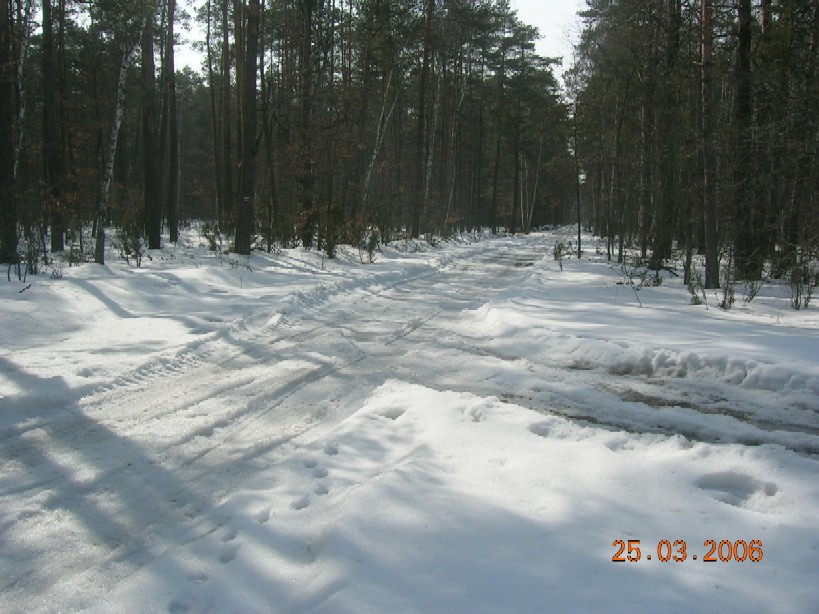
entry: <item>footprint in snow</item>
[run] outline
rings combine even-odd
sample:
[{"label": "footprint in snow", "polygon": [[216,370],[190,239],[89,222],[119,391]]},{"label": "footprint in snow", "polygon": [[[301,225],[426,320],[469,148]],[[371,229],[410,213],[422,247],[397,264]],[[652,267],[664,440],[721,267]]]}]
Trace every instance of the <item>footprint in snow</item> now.
[{"label": "footprint in snow", "polygon": [[238,533],[238,529],[234,528],[229,528],[225,533],[222,538],[222,543],[227,543],[233,541],[237,537]]},{"label": "footprint in snow", "polygon": [[255,520],[260,524],[263,524],[269,521],[271,513],[270,508],[264,508],[257,511],[254,516]]},{"label": "footprint in snow", "polygon": [[383,417],[394,421],[401,417],[405,412],[406,410],[402,408],[391,408],[381,412],[380,415]]},{"label": "footprint in snow", "polygon": [[337,446],[334,444],[327,444],[324,449],[324,454],[332,456],[337,455],[339,451]]},{"label": "footprint in snow", "polygon": [[473,408],[465,412],[465,415],[470,418],[473,422],[477,423],[485,421],[485,416],[483,412],[480,408]]},{"label": "footprint in snow", "polygon": [[314,487],[314,491],[313,491],[316,495],[323,496],[328,494],[329,490],[329,489],[326,484],[319,483]]},{"label": "footprint in snow", "polygon": [[310,500],[308,496],[303,496],[291,503],[291,508],[295,510],[301,510],[306,508],[310,505]]},{"label": "footprint in snow", "polygon": [[763,482],[740,472],[732,471],[725,471],[707,474],[699,478],[695,483],[699,488],[710,491],[713,497],[719,501],[737,507],[741,507],[755,495],[761,493],[768,497],[772,497],[778,493],[778,486],[772,482]]},{"label": "footprint in snow", "polygon": [[187,579],[190,582],[194,584],[202,584],[208,581],[209,577],[205,574],[200,572],[196,572],[188,574]]},{"label": "footprint in snow", "polygon": [[305,468],[311,469],[315,468],[318,464],[318,461],[314,459],[305,459],[303,462]]},{"label": "footprint in snow", "polygon": [[234,561],[240,548],[240,545],[231,543],[226,543],[228,544],[223,545],[220,551],[218,559],[221,564],[226,564]]},{"label": "footprint in snow", "polygon": [[320,467],[313,469],[313,477],[319,479],[327,477],[328,473],[327,469]]}]

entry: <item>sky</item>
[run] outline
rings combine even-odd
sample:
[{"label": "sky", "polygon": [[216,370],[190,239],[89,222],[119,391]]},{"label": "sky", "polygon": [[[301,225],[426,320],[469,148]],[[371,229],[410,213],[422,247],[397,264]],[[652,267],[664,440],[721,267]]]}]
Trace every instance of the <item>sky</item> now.
[{"label": "sky", "polygon": [[586,0],[511,0],[511,7],[517,11],[519,19],[524,23],[535,26],[540,30],[541,37],[536,47],[538,54],[547,57],[563,57],[563,70],[567,69],[571,61],[571,54],[572,46],[579,33],[579,21],[577,17],[577,12],[586,8]]},{"label": "sky", "polygon": [[[571,60],[571,47],[579,32],[579,21],[575,15],[586,6],[585,0],[511,0],[511,7],[516,10],[522,22],[538,27],[542,36],[537,45],[537,52],[544,57],[564,57],[563,70],[567,69]],[[200,56],[186,44],[177,49],[177,64],[190,66],[195,69],[199,68]],[[183,38],[192,38],[189,33]],[[557,70],[558,75],[563,71]]]}]

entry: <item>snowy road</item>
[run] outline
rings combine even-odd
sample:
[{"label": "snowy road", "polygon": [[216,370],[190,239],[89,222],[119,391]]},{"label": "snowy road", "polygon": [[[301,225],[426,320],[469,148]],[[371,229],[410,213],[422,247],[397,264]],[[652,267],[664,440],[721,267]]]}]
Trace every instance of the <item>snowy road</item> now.
[{"label": "snowy road", "polygon": [[[225,569],[240,553],[236,535],[274,526],[275,505],[262,505],[255,499],[267,487],[287,506],[280,522],[300,512],[306,528],[317,525],[331,547],[334,525],[353,527],[360,517],[349,510],[381,503],[385,493],[395,493],[385,479],[379,489],[369,493],[378,477],[427,457],[452,425],[427,431],[410,420],[452,405],[475,423],[504,416],[505,406],[527,425],[522,448],[539,442],[596,441],[595,451],[672,450],[702,458],[714,443],[727,460],[692,482],[692,492],[716,493],[729,512],[797,514],[817,500],[817,485],[804,480],[819,453],[819,359],[817,359],[817,318],[808,315],[791,326],[774,325],[773,309],[703,316],[665,287],[643,290],[644,311],[605,263],[568,263],[564,273],[551,258],[554,236],[500,239],[395,257],[360,266],[352,260],[324,263],[296,251],[216,267],[175,259],[147,265],[144,271],[85,268],[69,279],[36,285],[27,295],[2,294],[3,317],[21,324],[5,332],[0,357],[0,604],[4,611],[155,609],[165,591],[183,590],[162,607],[174,611],[380,610],[382,597],[353,589],[358,573],[322,570],[316,538],[299,537],[300,525],[256,556],[253,571],[261,576],[243,589],[253,595],[220,594],[215,585],[219,572],[197,570],[209,555],[215,570],[222,569],[221,589],[236,589]],[[771,476],[737,472],[736,466],[799,467],[776,480]],[[791,592],[799,585],[799,565],[793,564],[778,587]],[[440,594],[425,606],[453,603],[467,609],[469,599]],[[314,592],[304,585],[304,568],[315,567],[308,579],[331,578]],[[509,449],[487,450],[485,460],[507,465]],[[754,578],[724,580],[729,598]],[[377,423],[361,417],[369,406],[389,430],[367,431]],[[186,592],[172,582],[152,593],[158,575],[192,586]],[[596,544],[610,558],[614,527]],[[336,501],[328,517],[315,510],[314,500]],[[397,610],[424,611],[424,601],[402,601]],[[356,463],[342,465],[340,458],[356,442]],[[435,473],[423,464],[424,476],[449,472],[438,455]],[[815,588],[802,587],[809,604],[819,603]],[[473,510],[465,512],[478,529],[486,520]],[[184,554],[213,539],[212,551]],[[816,560],[818,539],[801,560]],[[788,535],[788,544],[805,539],[801,529]],[[478,445],[468,438],[450,454]],[[413,401],[384,403],[410,393]],[[804,501],[786,486],[804,488]],[[785,488],[787,500],[771,509]],[[382,579],[381,589],[401,579]],[[498,611],[508,610],[511,602],[500,601]]]}]

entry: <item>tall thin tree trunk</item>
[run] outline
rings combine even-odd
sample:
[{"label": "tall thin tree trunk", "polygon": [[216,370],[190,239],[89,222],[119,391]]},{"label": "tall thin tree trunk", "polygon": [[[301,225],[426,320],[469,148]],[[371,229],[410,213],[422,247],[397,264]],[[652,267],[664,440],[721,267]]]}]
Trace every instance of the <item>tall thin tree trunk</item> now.
[{"label": "tall thin tree trunk", "polygon": [[770,31],[772,20],[772,0],[761,0],[761,17],[762,35],[767,36]]},{"label": "tall thin tree trunk", "polygon": [[26,0],[24,5],[18,0],[17,9],[20,35],[18,44],[19,48],[15,50],[16,55],[17,77],[14,85],[16,93],[15,97],[18,102],[17,109],[17,128],[16,141],[14,149],[14,178],[18,176],[25,132],[27,104],[25,69],[27,65],[27,60],[30,35],[29,23],[32,9],[32,0]]},{"label": "tall thin tree trunk", "polygon": [[59,95],[55,56],[53,24],[52,0],[43,0],[42,9],[43,40],[42,44],[43,64],[43,118],[44,180],[48,202],[47,210],[51,227],[51,252],[58,252],[64,250],[64,214],[61,201],[61,188],[63,171],[62,148],[58,123],[62,115],[60,108],[63,99]]},{"label": "tall thin tree trunk", "polygon": [[[245,47],[245,26],[246,0],[232,0],[233,10],[234,59],[235,81],[236,113],[235,119],[236,123],[237,154],[240,158],[244,150],[242,141],[244,126],[243,120],[244,106],[244,75],[245,63],[244,59]],[[241,169],[237,180],[241,181]]]},{"label": "tall thin tree trunk", "polygon": [[392,103],[387,111],[388,97],[392,76],[392,71],[388,77],[385,87],[382,106],[377,129],[376,138],[371,158],[364,177],[362,190],[361,203],[362,210],[366,210],[370,182],[373,170],[382,144],[384,139],[389,122],[396,105],[401,90],[398,90]]},{"label": "tall thin tree trunk", "polygon": [[429,145],[429,132],[427,128],[427,90],[431,64],[433,23],[435,6],[435,0],[425,0],[425,20],[423,58],[419,88],[419,98],[417,136],[417,182],[419,193],[412,199],[412,211],[410,227],[410,233],[413,238],[420,236],[422,215],[422,211],[425,203],[423,198],[426,179],[426,152]]},{"label": "tall thin tree trunk", "polygon": [[736,74],[737,84],[735,111],[737,130],[737,154],[734,158],[736,166],[734,175],[735,185],[734,222],[736,226],[735,231],[734,260],[736,267],[736,274],[739,279],[759,279],[762,272],[761,250],[763,249],[762,238],[757,236],[758,223],[754,214],[754,197],[752,189],[753,161],[752,125],[753,117],[753,108],[751,74],[752,24],[751,0],[739,0],[737,5],[739,26]]},{"label": "tall thin tree trunk", "polygon": [[256,160],[256,134],[257,130],[256,77],[260,23],[260,0],[250,0],[245,10],[246,14],[245,50],[243,56],[245,61],[243,87],[242,137],[241,172],[238,211],[235,239],[235,249],[238,254],[250,255],[254,226],[255,172]]},{"label": "tall thin tree trunk", "polygon": [[234,208],[232,138],[231,123],[232,119],[231,110],[231,85],[230,81],[231,65],[229,34],[228,4],[230,0],[222,0],[222,51],[222,69],[221,114],[222,162],[221,168],[224,202],[220,223],[224,225],[233,219]]},{"label": "tall thin tree trunk", "polygon": [[167,161],[167,175],[166,198],[169,233],[171,242],[177,243],[178,239],[179,216],[178,209],[179,167],[179,141],[177,117],[175,69],[175,56],[174,27],[176,7],[176,0],[168,0],[167,33],[163,88],[165,101],[164,126],[165,138],[161,140],[160,145],[168,154],[162,158]]},{"label": "tall thin tree trunk", "polygon": [[716,189],[716,161],[712,81],[712,46],[713,42],[712,19],[713,0],[702,0],[702,10],[701,26],[702,30],[701,49],[702,132],[701,134],[703,158],[703,207],[705,222],[706,261],[705,272],[705,288],[710,289],[719,288],[719,258]]},{"label": "tall thin tree trunk", "polygon": [[314,239],[316,213],[314,209],[314,196],[313,192],[315,181],[313,165],[313,147],[311,129],[312,120],[313,98],[312,86],[313,82],[313,22],[315,0],[298,0],[301,11],[301,52],[299,57],[301,114],[299,128],[299,141],[301,156],[299,173],[302,193],[302,223],[301,236],[303,248],[312,248]]},{"label": "tall thin tree trunk", "polygon": [[127,73],[134,59],[134,46],[123,53],[121,60],[117,88],[117,94],[114,118],[112,124],[107,151],[106,164],[104,169],[98,206],[96,224],[95,263],[104,264],[105,226],[108,216],[108,211],[107,207],[114,167],[118,139],[124,111],[126,88]]},{"label": "tall thin tree trunk", "polygon": [[436,92],[432,112],[432,121],[427,138],[427,159],[424,174],[424,181],[423,204],[422,215],[424,219],[430,219],[429,206],[435,148],[435,136],[438,130],[438,125],[440,114],[443,68],[439,73],[436,85]]},{"label": "tall thin tree trunk", "polygon": [[222,165],[222,155],[220,139],[221,133],[217,117],[216,90],[216,83],[214,75],[212,40],[212,1],[208,0],[206,7],[207,26],[206,31],[206,52],[207,72],[211,106],[211,123],[213,139],[213,151],[216,180],[217,198],[216,219],[221,221],[224,217],[224,195]]},{"label": "tall thin tree trunk", "polygon": [[[264,62],[264,45],[261,45],[259,55],[259,80],[261,87],[261,95],[262,107],[261,114],[263,125],[262,127],[265,151],[265,166],[267,171],[268,187],[266,219],[266,235],[267,251],[271,252],[274,239],[274,226],[279,217],[278,196],[274,150],[273,130],[270,99],[270,88]],[[264,17],[265,5],[263,1],[260,7]],[[264,35],[260,32],[260,37],[264,40]],[[262,17],[262,23],[266,22]]]},{"label": "tall thin tree trunk", "polygon": [[501,59],[501,63],[500,70],[497,76],[498,82],[496,106],[497,116],[495,151],[492,190],[492,196],[489,214],[489,224],[493,234],[497,234],[499,226],[498,213],[499,185],[499,179],[502,137],[503,133],[504,82],[505,76],[505,53]]},{"label": "tall thin tree trunk", "polygon": [[658,129],[659,133],[659,171],[660,190],[659,197],[656,201],[657,209],[654,217],[652,230],[653,240],[653,250],[652,257],[655,266],[660,266],[663,261],[671,257],[671,251],[674,234],[674,214],[678,205],[678,198],[675,182],[675,175],[677,163],[677,147],[674,132],[678,110],[675,91],[676,67],[679,53],[681,25],[681,0],[666,0],[667,38],[663,71],[664,86],[662,90]]},{"label": "tall thin tree trunk", "polygon": [[579,103],[575,99],[573,119],[573,135],[575,174],[575,188],[577,220],[577,257],[579,260],[582,256],[581,237],[581,189],[580,174],[581,170],[579,152],[578,121]]},{"label": "tall thin tree trunk", "polygon": [[161,245],[162,211],[161,206],[159,151],[157,143],[156,82],[154,55],[154,33],[155,7],[152,5],[146,18],[142,39],[142,112],[144,208],[146,237],[149,249],[159,249]]},{"label": "tall thin tree trunk", "polygon": [[450,135],[451,146],[452,150],[451,155],[449,187],[447,201],[447,206],[444,217],[445,224],[450,215],[454,204],[456,187],[458,176],[457,170],[458,166],[458,155],[459,151],[458,144],[461,110],[467,87],[466,84],[466,77],[463,73],[463,68],[461,64],[461,87],[457,102],[453,111],[453,117]]},{"label": "tall thin tree trunk", "polygon": [[12,46],[12,29],[10,0],[1,0],[0,5],[0,263],[14,263],[18,262],[17,247],[18,242],[17,221],[16,187],[14,175],[14,132],[13,128],[15,76]]}]

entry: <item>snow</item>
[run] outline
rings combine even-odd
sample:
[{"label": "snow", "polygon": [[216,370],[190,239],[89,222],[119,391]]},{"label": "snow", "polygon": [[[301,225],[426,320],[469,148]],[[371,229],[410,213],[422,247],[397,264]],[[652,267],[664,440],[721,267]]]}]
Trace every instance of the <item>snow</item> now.
[{"label": "snow", "polygon": [[[107,266],[63,267],[58,280],[43,276],[0,285],[0,606],[2,612],[401,612],[686,611],[819,612],[819,464],[819,315],[814,308],[793,312],[783,289],[769,284],[752,302],[723,313],[715,297],[696,307],[678,278],[639,290],[639,303],[622,270],[591,250],[558,266],[551,255],[555,241],[569,241],[572,229],[515,237],[461,237],[444,243],[396,242],[364,265],[357,250],[342,249],[336,261],[297,249],[245,258],[209,252],[193,228],[179,245],[155,251],[136,269],[110,255]],[[704,562],[708,541],[761,542],[762,560]],[[616,540],[641,540],[639,562],[613,562]],[[661,540],[685,542],[686,560],[661,562]]]}]

